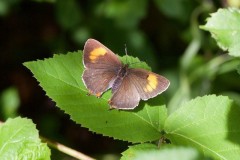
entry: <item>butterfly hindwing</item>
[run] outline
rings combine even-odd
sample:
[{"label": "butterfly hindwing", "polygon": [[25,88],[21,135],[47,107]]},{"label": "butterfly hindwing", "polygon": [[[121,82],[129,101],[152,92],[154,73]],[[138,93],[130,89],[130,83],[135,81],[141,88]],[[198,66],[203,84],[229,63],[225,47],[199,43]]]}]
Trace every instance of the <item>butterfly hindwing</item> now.
[{"label": "butterfly hindwing", "polygon": [[111,99],[110,100],[110,104],[112,108],[123,109],[133,109],[137,106],[138,106],[140,99],[145,100],[147,100],[156,96],[161,93],[167,89],[170,83],[165,77],[159,75],[149,71],[142,69],[127,68],[127,74],[124,78],[120,80],[116,79],[112,87],[112,92],[113,94]]},{"label": "butterfly hindwing", "polygon": [[140,100],[140,96],[136,88],[133,83],[128,83],[132,80],[129,79],[131,78],[127,76],[120,80],[116,79],[116,80],[113,85],[112,92],[112,96],[109,102],[111,108],[122,109],[132,109],[138,106]]},{"label": "butterfly hindwing", "polygon": [[162,76],[147,70],[141,69],[130,68],[128,72],[128,76],[129,76],[131,80],[130,83],[134,83],[133,84],[136,88],[142,100],[147,100],[150,98],[152,98],[163,92],[167,89],[170,84],[169,80]]}]

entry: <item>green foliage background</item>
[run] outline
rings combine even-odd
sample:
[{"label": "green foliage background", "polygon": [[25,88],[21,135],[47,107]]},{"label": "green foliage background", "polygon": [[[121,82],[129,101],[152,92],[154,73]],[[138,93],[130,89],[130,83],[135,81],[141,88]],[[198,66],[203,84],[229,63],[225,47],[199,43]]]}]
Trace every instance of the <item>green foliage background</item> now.
[{"label": "green foliage background", "polygon": [[[211,12],[216,12],[218,8],[231,7],[240,7],[240,2],[228,0],[205,1],[191,0],[148,0],[130,1],[126,0],[120,1],[116,0],[108,1],[60,0],[32,0],[28,1],[20,0],[1,0],[0,5],[0,63],[1,78],[0,87],[1,94],[0,101],[0,120],[4,121],[10,117],[20,116],[31,118],[39,130],[41,135],[65,144],[80,151],[102,159],[108,154],[117,159],[120,157],[120,153],[126,150],[129,143],[115,140],[92,133],[71,121],[69,116],[55,107],[55,103],[50,100],[31,74],[22,64],[23,62],[52,57],[54,53],[64,53],[82,50],[85,41],[89,38],[95,38],[107,46],[113,51],[121,56],[125,54],[125,43],[127,46],[128,54],[146,62],[154,72],[161,74],[171,80],[171,86],[163,95],[169,114],[171,114],[185,102],[198,96],[210,94],[227,95],[239,105],[240,94],[239,71],[240,60],[226,55],[227,44],[231,44],[229,49],[237,52],[239,45],[229,42],[223,42],[217,43],[207,31],[200,30],[199,25],[207,24],[205,20]],[[52,159],[63,159],[67,156],[52,149]],[[224,24],[229,24],[231,19],[225,18],[220,26],[224,28]],[[75,69],[81,65],[82,61],[76,58],[74,64],[79,64]],[[218,32],[213,28],[213,37],[218,38]],[[212,28],[207,25],[203,29],[211,32]],[[173,133],[170,124],[167,128],[169,133]],[[81,82],[79,75],[71,75],[76,77]],[[171,119],[166,122],[171,124]],[[88,122],[94,123],[94,120]],[[223,49],[222,51],[217,45]]]}]

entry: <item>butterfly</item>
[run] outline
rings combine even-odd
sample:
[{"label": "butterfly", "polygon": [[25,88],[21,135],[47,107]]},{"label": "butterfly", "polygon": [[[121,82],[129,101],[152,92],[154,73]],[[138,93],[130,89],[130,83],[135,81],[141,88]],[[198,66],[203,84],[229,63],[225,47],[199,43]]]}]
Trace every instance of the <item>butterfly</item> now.
[{"label": "butterfly", "polygon": [[127,110],[133,109],[139,105],[140,100],[147,100],[156,96],[166,90],[170,84],[169,80],[162,76],[147,70],[139,68],[130,68],[128,64],[123,64],[120,60],[116,54],[115,54],[109,49],[98,41],[94,39],[88,39],[84,45],[83,56],[83,62],[85,69],[82,76],[83,81],[90,94],[100,97],[104,92],[111,88],[112,96],[108,102],[111,108]]}]

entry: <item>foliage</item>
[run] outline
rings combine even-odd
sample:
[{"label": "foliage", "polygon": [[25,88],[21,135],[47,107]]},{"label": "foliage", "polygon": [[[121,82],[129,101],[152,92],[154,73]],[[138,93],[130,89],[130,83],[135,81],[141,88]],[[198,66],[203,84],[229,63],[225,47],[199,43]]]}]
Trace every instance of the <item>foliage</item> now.
[{"label": "foliage", "polygon": [[8,119],[4,124],[0,125],[0,159],[4,160],[13,159],[25,159],[46,160],[50,160],[50,151],[46,144],[41,142],[39,138],[38,132],[35,126],[35,124],[33,124],[31,120],[24,118],[17,117],[17,118],[12,119]]},{"label": "foliage", "polygon": [[[35,62],[30,62],[24,63],[34,74],[35,78],[39,80],[40,84],[44,89],[49,97],[50,97],[56,102],[58,106],[71,116],[73,120],[92,131],[108,136],[110,136],[116,139],[125,140],[131,142],[142,142],[156,140],[159,136],[159,134],[163,127],[163,123],[167,115],[166,107],[161,99],[141,103],[139,107],[136,111],[109,110],[109,106],[107,102],[110,98],[110,92],[108,92],[99,99],[94,96],[87,96],[88,92],[83,83],[81,76],[84,68],[82,63],[82,55],[80,51],[75,53],[70,53],[66,55],[55,55],[52,59],[39,60]],[[126,58],[133,63],[139,62],[139,60],[135,58]],[[147,64],[141,63],[142,67]]]},{"label": "foliage", "polygon": [[[5,119],[19,115],[26,115],[35,122],[39,123],[38,127],[42,134],[49,133],[49,137],[77,147],[95,156],[96,153],[88,150],[93,148],[100,154],[99,148],[104,150],[104,154],[108,152],[99,142],[88,137],[92,132],[119,140],[114,142],[128,141],[129,148],[122,153],[121,159],[154,159],[159,158],[166,159],[184,159],[188,160],[197,159],[238,159],[240,152],[239,124],[240,90],[239,76],[240,72],[240,54],[239,33],[240,11],[236,8],[220,8],[224,6],[232,6],[239,7],[240,3],[234,0],[218,1],[160,0],[149,1],[139,0],[137,4],[133,1],[121,0],[102,1],[54,0],[34,0],[30,1],[12,0],[1,0],[0,5],[1,62],[6,69],[2,72],[0,106],[0,118]],[[82,64],[82,51],[71,52],[80,48],[88,38],[96,38],[117,54],[124,55],[124,43],[131,56],[119,56],[123,62],[134,63],[133,67],[147,69],[161,74],[170,79],[171,84],[168,90],[161,95],[147,101],[142,101],[136,109],[130,111],[116,110],[110,110],[107,102],[112,94],[108,91],[99,99],[93,96],[87,96],[87,90],[84,85],[81,77],[84,68]],[[40,142],[38,134],[34,124],[30,120],[19,117],[15,119],[8,119],[0,128],[0,159],[10,159],[1,156],[6,156],[10,155],[17,159],[26,158],[26,155],[33,156],[32,159],[49,159],[50,152],[46,145]],[[65,125],[62,119],[68,119],[68,115],[75,122],[91,131],[78,134],[78,129],[83,129],[79,126]],[[43,94],[41,87],[53,102],[46,98],[28,106],[27,99],[34,101],[39,99],[38,95]],[[22,65],[22,61],[33,74],[41,86],[37,88],[35,81]],[[13,139],[14,143],[7,143],[10,135],[16,135]],[[207,20],[206,24],[202,25],[209,12],[213,12]],[[64,157],[54,157],[57,154],[53,154],[53,159],[67,159]],[[31,61],[35,59],[40,59],[51,56],[43,60]],[[61,111],[51,105],[56,104]],[[212,35],[213,39],[209,37],[208,31]],[[80,138],[84,140],[79,146]],[[15,133],[19,127],[21,132]],[[82,144],[85,140],[92,140]],[[10,62],[18,63],[18,66]],[[76,144],[70,144],[72,140]],[[23,78],[24,73],[27,78]],[[52,153],[57,151],[52,149]]]},{"label": "foliage", "polygon": [[16,88],[14,88],[12,87],[7,89],[1,94],[0,99],[0,108],[2,108],[2,117],[4,117],[6,119],[10,117],[15,117],[17,116],[17,112],[16,114],[18,108],[19,108],[20,101],[19,96],[17,92]]},{"label": "foliage", "polygon": [[[73,120],[92,131],[121,140],[125,140],[131,142],[145,142],[157,140],[164,136],[170,140],[172,144],[181,145],[185,145],[197,148],[205,155],[217,159],[235,159],[240,156],[240,149],[239,145],[240,139],[238,135],[240,131],[238,126],[240,109],[234,102],[227,97],[211,95],[196,98],[188,102],[183,103],[180,108],[167,117],[167,110],[161,98],[159,97],[145,103],[141,103],[138,109],[132,111],[110,110],[107,101],[111,95],[108,91],[102,98],[98,99],[92,96],[86,96],[87,90],[82,82],[81,77],[84,68],[81,62],[82,52],[77,52],[64,55],[54,55],[53,58],[24,63],[33,73],[35,77],[46,92],[48,96],[54,100],[60,108],[70,115]],[[220,36],[217,40],[222,42],[228,40],[229,36]],[[229,10],[224,10],[224,12],[229,12],[236,16],[236,12]],[[208,20],[207,26],[216,17],[214,16]],[[205,68],[213,69],[210,62]],[[238,38],[230,40],[236,45]],[[132,59],[133,63],[137,62],[137,59]],[[239,23],[233,20],[231,23]],[[236,55],[235,49],[232,55]],[[214,29],[215,23],[211,24]],[[129,58],[121,58],[123,60]],[[165,133],[163,136],[163,130]],[[202,27],[206,29],[207,27]]]},{"label": "foliage", "polygon": [[212,14],[205,25],[201,27],[203,29],[211,32],[212,36],[216,39],[219,46],[220,47],[224,50],[228,50],[230,55],[238,57],[240,57],[240,47],[239,43],[240,39],[240,27],[239,29],[240,23],[240,12],[238,9],[234,8],[231,8],[227,9],[220,9],[215,13]]},{"label": "foliage", "polygon": [[129,149],[128,149],[121,154],[123,155],[121,159],[122,160],[127,160],[131,159],[136,160],[147,160],[145,159],[151,160],[162,159],[175,160],[179,159],[184,160],[204,160],[203,156],[195,149],[191,148],[183,147],[175,147],[177,146],[171,147],[167,146],[163,148],[157,148],[157,146],[152,144],[144,143],[146,144],[140,144],[129,147]]}]

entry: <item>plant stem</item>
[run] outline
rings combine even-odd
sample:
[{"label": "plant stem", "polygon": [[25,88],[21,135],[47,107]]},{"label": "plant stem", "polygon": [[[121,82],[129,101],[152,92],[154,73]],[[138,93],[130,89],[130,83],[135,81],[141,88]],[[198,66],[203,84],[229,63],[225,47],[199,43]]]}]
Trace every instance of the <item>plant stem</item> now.
[{"label": "plant stem", "polygon": [[84,154],[75,150],[65,146],[59,143],[48,139],[40,136],[40,138],[44,141],[50,146],[53,148],[54,148],[68,155],[80,160],[95,160],[95,159]]}]

